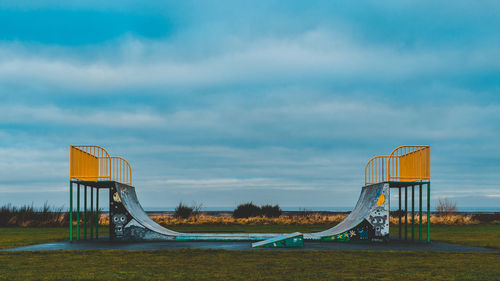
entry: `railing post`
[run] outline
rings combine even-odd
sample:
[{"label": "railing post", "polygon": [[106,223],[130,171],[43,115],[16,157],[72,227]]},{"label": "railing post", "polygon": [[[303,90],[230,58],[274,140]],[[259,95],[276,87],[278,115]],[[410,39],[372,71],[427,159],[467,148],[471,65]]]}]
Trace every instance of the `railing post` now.
[{"label": "railing post", "polygon": [[76,240],[79,240],[80,236],[80,185],[81,184],[77,183],[77,212],[76,217],[77,215],[76,222],[77,220],[76,231]]},{"label": "railing post", "polygon": [[431,215],[430,206],[430,180],[427,184],[427,242],[430,243],[430,219]]},{"label": "railing post", "polygon": [[73,240],[73,224],[72,226],[73,220],[73,193],[72,182],[70,179],[69,191],[70,195],[69,202],[69,240],[71,243]]}]

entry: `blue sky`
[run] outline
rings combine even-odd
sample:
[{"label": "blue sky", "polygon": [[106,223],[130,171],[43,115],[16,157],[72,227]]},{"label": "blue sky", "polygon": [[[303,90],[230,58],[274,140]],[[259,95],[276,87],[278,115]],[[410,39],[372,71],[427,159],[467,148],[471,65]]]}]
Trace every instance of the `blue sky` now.
[{"label": "blue sky", "polygon": [[278,203],[283,206],[354,206],[363,182],[364,165],[372,156],[390,153],[394,147],[404,144],[432,144],[432,177],[434,198],[448,197],[458,202],[458,206],[500,206],[500,4],[496,1],[413,1],[363,1],[355,3],[336,1],[295,2],[291,1],[153,1],[72,1],[2,1],[0,9],[0,204],[67,204],[69,144],[98,144],[129,160],[133,167],[134,183],[144,206],[174,206],[180,201],[201,203],[205,206],[231,206],[251,200],[257,203]]}]

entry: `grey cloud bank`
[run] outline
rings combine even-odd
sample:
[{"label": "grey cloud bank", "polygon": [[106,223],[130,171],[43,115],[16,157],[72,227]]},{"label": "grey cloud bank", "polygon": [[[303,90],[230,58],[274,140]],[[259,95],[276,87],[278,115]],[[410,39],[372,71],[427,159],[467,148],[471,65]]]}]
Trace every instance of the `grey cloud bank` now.
[{"label": "grey cloud bank", "polygon": [[[298,3],[288,5],[279,1],[252,8],[240,3],[228,3],[226,12],[216,7],[209,8],[204,4],[166,4],[156,10],[173,24],[154,34],[168,34],[163,37],[138,34],[128,30],[110,32],[119,36],[84,44],[65,41],[47,43],[0,32],[0,204],[49,203],[58,205],[67,203],[69,144],[98,144],[129,160],[133,167],[134,183],[145,206],[174,206],[180,201],[196,201],[208,206],[231,206],[249,200],[259,203],[278,203],[284,206],[352,206],[359,195],[365,164],[373,156],[387,153],[400,144],[432,144],[433,198],[448,197],[456,199],[460,206],[500,206],[500,156],[500,64],[498,22],[491,14],[500,8],[490,1],[488,8],[460,2],[453,5],[389,2],[383,5],[367,1],[373,12],[368,14],[358,7],[321,2],[317,9]],[[121,7],[109,4],[92,8],[104,13],[109,10],[130,13],[137,4],[129,3]],[[64,9],[79,9],[90,4],[81,3]],[[15,9],[4,3],[2,13]],[[44,7],[58,4],[37,3]],[[142,12],[151,13],[146,6]]]}]

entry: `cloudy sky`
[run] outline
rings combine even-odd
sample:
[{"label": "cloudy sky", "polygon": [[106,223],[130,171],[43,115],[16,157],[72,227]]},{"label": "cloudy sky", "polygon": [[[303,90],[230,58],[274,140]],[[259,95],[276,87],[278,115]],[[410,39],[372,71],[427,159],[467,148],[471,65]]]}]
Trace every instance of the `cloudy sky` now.
[{"label": "cloudy sky", "polygon": [[450,197],[460,206],[500,206],[500,8],[499,1],[363,1],[350,4],[342,1],[141,1],[21,1],[0,2],[0,203],[67,205],[70,144],[98,144],[130,161],[138,194],[144,206],[174,206],[180,201],[201,203],[205,206],[231,206],[251,200],[257,203],[278,203],[282,206],[354,206],[364,181],[364,166],[371,157],[390,153],[394,147],[404,144],[428,144],[432,146],[432,177],[434,198]]}]

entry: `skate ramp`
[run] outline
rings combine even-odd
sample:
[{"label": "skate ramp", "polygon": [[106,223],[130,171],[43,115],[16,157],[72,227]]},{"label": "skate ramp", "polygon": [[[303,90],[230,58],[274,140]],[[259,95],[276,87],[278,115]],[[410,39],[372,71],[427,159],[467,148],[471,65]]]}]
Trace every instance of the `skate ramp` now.
[{"label": "skate ramp", "polygon": [[[340,241],[363,240],[370,240],[373,238],[388,236],[389,230],[389,203],[389,183],[381,183],[363,187],[357,203],[355,207],[348,217],[337,225],[327,230],[315,233],[304,233],[304,239],[309,240],[333,240]],[[139,203],[134,187],[117,182],[115,186],[119,199],[113,198],[110,194],[110,199],[120,203],[128,213],[123,224],[124,231],[122,236],[118,235],[111,235],[111,237],[127,240],[170,240],[191,241],[195,240],[204,241],[218,241],[222,240],[231,241],[259,241],[288,234],[278,233],[184,233],[174,231],[161,226],[150,218]],[[117,228],[112,224],[114,220],[110,220],[110,230]],[[116,216],[110,212],[110,218]]]},{"label": "skate ramp", "polygon": [[[383,220],[383,225],[387,233],[385,233],[384,229],[379,229],[383,236],[388,235],[389,223],[389,183],[381,183],[377,184],[369,185],[362,188],[360,196],[354,209],[344,220],[332,228],[316,233],[311,234],[312,236],[319,237],[333,236],[348,232],[355,228],[364,222],[365,220],[376,228],[377,227],[382,227],[381,220]],[[382,216],[385,218],[380,218]]]}]

